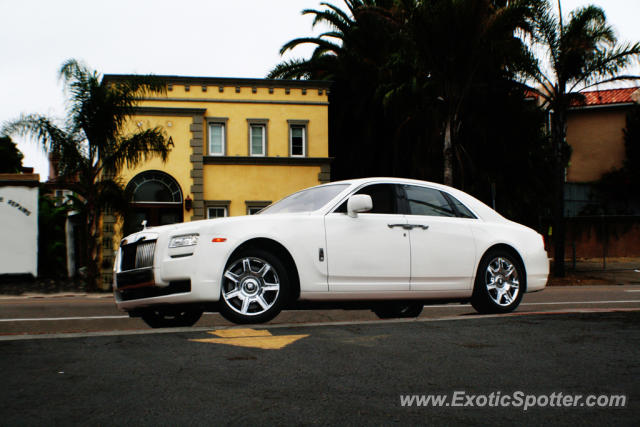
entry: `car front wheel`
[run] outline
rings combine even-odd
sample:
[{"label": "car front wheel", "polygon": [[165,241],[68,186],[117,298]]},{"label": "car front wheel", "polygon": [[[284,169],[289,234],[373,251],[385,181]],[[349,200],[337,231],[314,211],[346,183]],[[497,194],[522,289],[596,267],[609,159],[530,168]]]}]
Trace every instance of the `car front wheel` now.
[{"label": "car front wheel", "polygon": [[506,251],[496,250],[487,253],[481,261],[476,278],[471,304],[479,313],[505,313],[513,311],[520,304],[525,288],[525,277],[524,270],[519,261],[510,253]]},{"label": "car front wheel", "polygon": [[289,277],[286,269],[280,260],[269,252],[257,248],[243,251],[232,258],[226,266],[221,289],[220,314],[230,321],[241,324],[266,322],[276,317],[283,308],[289,289]]}]

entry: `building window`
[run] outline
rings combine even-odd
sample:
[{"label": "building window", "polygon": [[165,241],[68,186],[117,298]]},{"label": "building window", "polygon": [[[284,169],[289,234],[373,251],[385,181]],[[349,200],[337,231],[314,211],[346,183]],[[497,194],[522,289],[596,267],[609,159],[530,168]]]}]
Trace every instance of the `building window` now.
[{"label": "building window", "polygon": [[223,206],[213,206],[207,208],[207,218],[220,218],[228,216],[227,213],[227,207]]},{"label": "building window", "polygon": [[248,124],[249,152],[249,156],[267,156],[267,127],[268,119],[247,119]]},{"label": "building window", "polygon": [[270,205],[272,201],[245,201],[247,210],[246,208],[247,215],[252,215],[256,214],[266,207]]},{"label": "building window", "polygon": [[125,217],[124,230],[125,235],[142,230],[141,222],[147,220],[147,226],[156,226],[183,222],[183,197],[181,189],[177,181],[171,176],[161,171],[155,171],[151,170],[140,173],[131,180],[127,186],[127,192],[132,195],[131,208]]},{"label": "building window", "polygon": [[307,137],[307,127],[308,121],[294,120],[289,120],[289,152],[291,157],[305,157],[307,154],[307,148],[308,144]]},{"label": "building window", "polygon": [[207,154],[211,156],[226,156],[226,143],[227,139],[226,130],[226,126],[227,118],[207,118],[208,130],[208,147]]},{"label": "building window", "polygon": [[250,128],[251,139],[250,152],[251,156],[265,156],[265,125],[251,125]]},{"label": "building window", "polygon": [[224,132],[225,134],[224,124],[220,123],[214,123],[209,126],[209,155],[224,155],[225,150],[224,143]]}]

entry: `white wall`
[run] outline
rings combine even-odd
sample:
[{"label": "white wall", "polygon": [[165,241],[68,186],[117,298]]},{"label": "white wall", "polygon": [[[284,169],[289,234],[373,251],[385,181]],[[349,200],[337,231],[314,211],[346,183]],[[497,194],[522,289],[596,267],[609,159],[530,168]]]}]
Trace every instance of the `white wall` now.
[{"label": "white wall", "polygon": [[29,273],[37,277],[38,201],[38,187],[32,187],[0,186],[0,274],[18,274]]}]

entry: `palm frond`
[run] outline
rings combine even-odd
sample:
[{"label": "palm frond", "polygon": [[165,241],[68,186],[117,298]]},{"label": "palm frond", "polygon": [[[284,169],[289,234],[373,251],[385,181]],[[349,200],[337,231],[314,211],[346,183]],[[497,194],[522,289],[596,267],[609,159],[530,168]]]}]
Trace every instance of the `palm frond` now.
[{"label": "palm frond", "polygon": [[298,59],[291,59],[283,62],[277,65],[271,70],[267,76],[270,79],[309,79],[309,66],[308,68],[309,61],[304,59],[296,58]]},{"label": "palm frond", "polygon": [[304,44],[315,44],[323,48],[328,51],[332,51],[335,53],[339,53],[341,49],[339,45],[323,39],[318,37],[305,37],[301,38],[297,38],[285,43],[280,50],[280,54],[282,55],[288,51],[293,49],[298,46]]},{"label": "palm frond", "polygon": [[640,43],[632,44],[627,43],[612,49],[601,50],[594,53],[592,58],[586,61],[580,71],[571,81],[570,90],[582,89],[581,85],[590,87],[601,83],[619,80],[634,80],[636,76],[626,76],[623,78],[617,78],[621,70],[624,70],[633,64],[640,62]]},{"label": "palm frond", "polygon": [[39,142],[44,151],[49,152],[60,151],[63,146],[68,145],[74,145],[75,142],[66,131],[54,124],[51,119],[45,116],[37,114],[30,114],[28,115],[22,115],[16,120],[5,123],[2,129],[2,133],[8,135],[31,136]]},{"label": "palm frond", "polygon": [[125,165],[129,168],[134,168],[140,163],[157,156],[164,162],[167,158],[170,149],[166,145],[165,131],[159,127],[143,130],[134,134],[123,137],[119,137],[112,151],[103,153],[102,162],[102,169],[108,173],[113,173],[118,171]]},{"label": "palm frond", "polygon": [[302,11],[302,15],[314,15],[314,18],[312,22],[312,28],[315,28],[318,24],[323,24],[343,33],[349,30],[353,23],[352,19],[345,14],[337,12],[337,8],[334,10],[326,10],[306,9]]}]

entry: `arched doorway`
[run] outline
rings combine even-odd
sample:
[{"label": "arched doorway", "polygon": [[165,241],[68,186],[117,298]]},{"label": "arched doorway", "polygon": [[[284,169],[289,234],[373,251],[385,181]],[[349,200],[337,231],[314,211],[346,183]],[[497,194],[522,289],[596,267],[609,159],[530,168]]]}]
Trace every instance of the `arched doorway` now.
[{"label": "arched doorway", "polygon": [[133,196],[130,211],[125,220],[125,235],[138,231],[142,229],[142,221],[147,220],[147,226],[165,225],[183,221],[183,199],[180,187],[176,180],[166,173],[159,171],[145,171],[135,176],[127,185],[127,189]]}]

